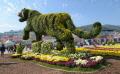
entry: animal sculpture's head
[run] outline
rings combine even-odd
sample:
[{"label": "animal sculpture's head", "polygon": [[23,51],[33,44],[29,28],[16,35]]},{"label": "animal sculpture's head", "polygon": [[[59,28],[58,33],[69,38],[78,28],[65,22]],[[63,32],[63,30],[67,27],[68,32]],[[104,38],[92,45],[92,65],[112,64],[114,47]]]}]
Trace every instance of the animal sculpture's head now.
[{"label": "animal sculpture's head", "polygon": [[18,14],[19,18],[20,17],[19,21],[22,22],[26,21],[29,17],[34,16],[32,15],[40,14],[38,11],[29,9],[24,8],[24,9],[21,10]]}]

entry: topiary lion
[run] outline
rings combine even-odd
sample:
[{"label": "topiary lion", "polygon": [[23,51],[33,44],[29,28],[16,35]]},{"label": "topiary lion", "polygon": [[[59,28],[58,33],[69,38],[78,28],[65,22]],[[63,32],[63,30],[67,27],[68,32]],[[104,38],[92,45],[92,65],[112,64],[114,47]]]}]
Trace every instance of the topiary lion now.
[{"label": "topiary lion", "polygon": [[72,33],[76,35],[81,38],[86,38],[84,39],[92,38],[96,37],[101,31],[102,28],[101,23],[97,22],[93,24],[93,27],[90,32],[83,31],[79,29],[77,29],[73,23],[73,22],[69,14],[65,13],[54,13],[46,14],[42,14],[39,12],[35,10],[32,10],[24,8],[24,10],[23,8],[19,14],[20,19],[18,20],[21,22],[27,21],[27,24],[25,28],[24,29],[24,34],[23,39],[26,40],[29,38],[29,32],[31,31],[35,32],[36,36],[36,40],[39,41],[41,40],[42,35],[49,35],[55,37],[57,41],[57,46],[56,46],[58,50],[62,50],[64,45],[65,46],[66,46],[69,51],[70,49],[70,52],[75,52],[74,41],[74,37],[73,39]]}]

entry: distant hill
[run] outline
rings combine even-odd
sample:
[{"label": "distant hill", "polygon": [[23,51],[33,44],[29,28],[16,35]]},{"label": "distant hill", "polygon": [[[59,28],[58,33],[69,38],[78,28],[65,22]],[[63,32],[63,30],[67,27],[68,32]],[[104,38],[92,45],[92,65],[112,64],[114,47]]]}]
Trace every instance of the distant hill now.
[{"label": "distant hill", "polygon": [[[120,26],[113,25],[105,24],[107,25],[102,25],[102,30],[113,30],[119,32],[120,32]],[[92,27],[92,25],[88,25],[79,27],[77,27],[83,30],[89,31]]]},{"label": "distant hill", "polygon": [[[102,25],[103,29],[102,27],[102,30],[113,30],[119,32],[120,32],[120,26],[113,25],[105,24],[107,25]],[[5,34],[10,35],[19,35],[23,34],[23,31],[22,30],[16,31],[11,30],[11,31],[6,32],[2,33],[0,33],[0,37],[1,36]],[[83,30],[89,31],[92,27],[92,25],[84,25],[86,26],[76,27],[79,28]]]},{"label": "distant hill", "polygon": [[0,33],[0,36],[4,34],[2,33]]},{"label": "distant hill", "polygon": [[11,30],[10,31],[2,33],[0,33],[0,36],[5,35],[10,35],[8,36],[15,35],[22,35],[23,31],[21,30],[17,31]]}]

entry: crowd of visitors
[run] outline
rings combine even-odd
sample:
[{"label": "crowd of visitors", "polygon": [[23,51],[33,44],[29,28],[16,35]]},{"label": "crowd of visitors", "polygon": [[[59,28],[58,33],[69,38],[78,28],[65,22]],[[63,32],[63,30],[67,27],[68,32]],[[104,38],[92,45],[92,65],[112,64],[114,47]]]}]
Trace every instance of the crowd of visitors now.
[{"label": "crowd of visitors", "polygon": [[1,44],[0,48],[1,56],[4,56],[5,51],[9,52],[7,53],[12,53],[16,52],[16,45],[10,46],[5,46],[5,44]]}]

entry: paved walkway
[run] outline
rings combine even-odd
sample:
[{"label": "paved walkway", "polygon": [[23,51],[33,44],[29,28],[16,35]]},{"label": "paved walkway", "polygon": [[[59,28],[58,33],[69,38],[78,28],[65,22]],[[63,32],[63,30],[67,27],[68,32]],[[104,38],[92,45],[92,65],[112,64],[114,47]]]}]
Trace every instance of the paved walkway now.
[{"label": "paved walkway", "polygon": [[14,60],[9,57],[10,56],[5,55],[4,59],[3,57],[0,57],[0,74],[120,74],[120,60],[112,59],[108,59],[107,61],[111,63],[112,63],[112,65],[104,69],[94,73],[71,73],[60,71],[47,68],[45,68],[31,62],[17,61]]}]

